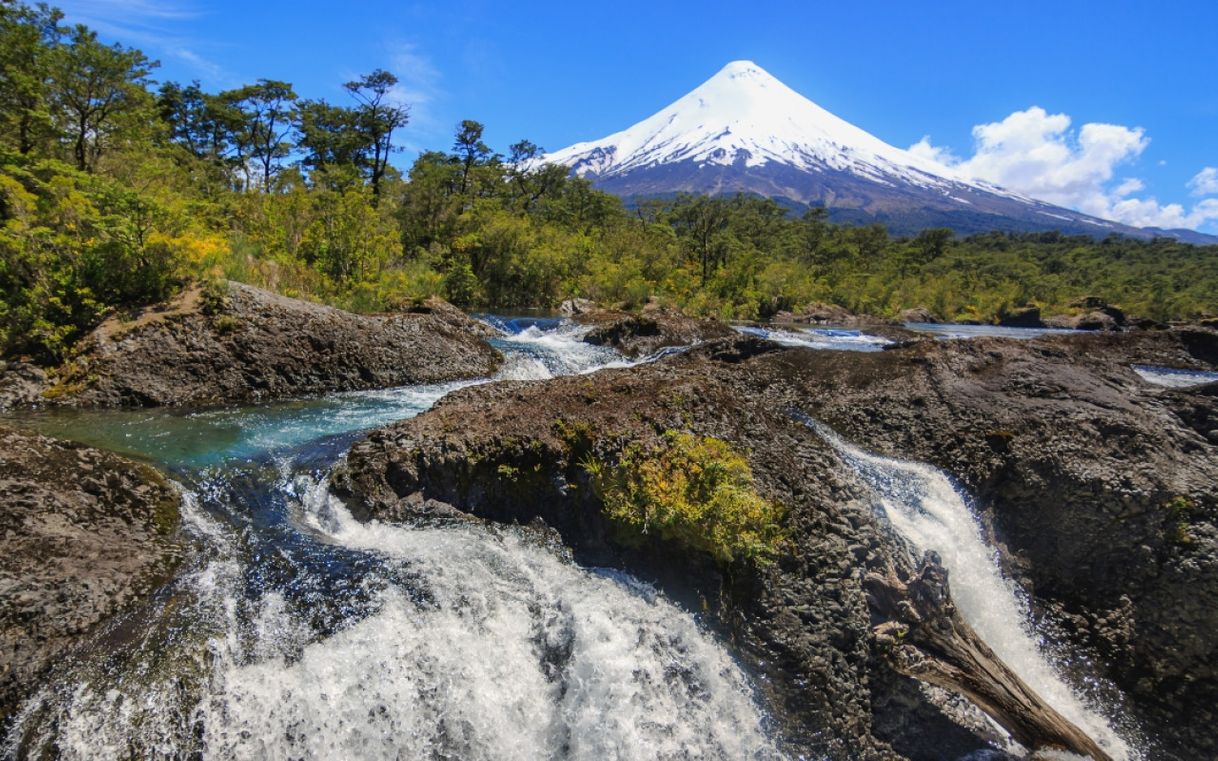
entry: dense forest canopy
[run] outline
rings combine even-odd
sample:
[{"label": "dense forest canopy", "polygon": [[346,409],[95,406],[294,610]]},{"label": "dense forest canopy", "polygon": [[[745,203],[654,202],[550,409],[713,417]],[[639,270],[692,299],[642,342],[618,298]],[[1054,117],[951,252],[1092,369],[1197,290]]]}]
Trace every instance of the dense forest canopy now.
[{"label": "dense forest canopy", "polygon": [[301,98],[289,82],[265,79],[231,90],[209,93],[198,85],[155,81],[157,64],[135,48],[105,43],[86,27],[66,24],[52,7],[0,1],[0,353],[54,362],[65,358],[76,339],[111,312],[163,300],[192,280],[232,279],[361,311],[398,309],[435,293],[465,307],[500,310],[550,307],[573,295],[632,308],[655,298],[694,313],[752,320],[815,302],[833,302],[853,311],[890,316],[907,307],[924,306],[945,319],[990,320],[1028,304],[1061,310],[1080,295],[1097,295],[1155,320],[1209,316],[1218,304],[1218,247],[1195,247],[1169,240],[1102,239],[1046,234],[989,234],[957,239],[949,230],[930,229],[914,237],[891,237],[883,227],[832,226],[819,208],[797,217],[773,201],[751,197],[681,197],[629,207],[557,166],[543,164],[541,148],[524,139],[500,154],[483,142],[483,125],[469,119],[456,126],[451,151],[422,153],[404,174],[390,161],[409,122],[409,108],[393,99],[395,75],[379,69],[346,84],[342,103]]}]

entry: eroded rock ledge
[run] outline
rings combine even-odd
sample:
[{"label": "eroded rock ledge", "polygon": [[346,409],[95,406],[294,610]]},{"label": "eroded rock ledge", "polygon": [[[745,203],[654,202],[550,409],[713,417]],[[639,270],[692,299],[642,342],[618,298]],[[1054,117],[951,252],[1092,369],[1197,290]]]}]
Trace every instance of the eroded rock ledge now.
[{"label": "eroded rock ledge", "polygon": [[62,368],[40,400],[44,403],[69,406],[150,406],[250,402],[306,394],[442,382],[493,374],[503,357],[484,340],[494,331],[441,300],[431,300],[412,313],[364,316],[293,299],[232,282],[217,295],[193,287],[161,307],[151,307],[125,319],[111,317],[80,343],[74,358]]},{"label": "eroded rock ledge", "polygon": [[[1071,644],[1099,654],[1098,668],[1130,696],[1132,712],[1158,741],[1157,758],[1212,756],[1217,654],[1211,633],[1218,624],[1217,448],[1206,432],[1218,426],[1218,402],[1204,393],[1170,391],[1148,384],[1128,367],[1134,362],[1212,368],[1218,335],[1200,330],[1117,335],[1051,336],[1036,340],[918,341],[876,354],[785,349],[743,337],[709,344],[652,365],[540,383],[506,383],[463,390],[443,400],[432,412],[374,433],[352,450],[334,485],[362,519],[407,520],[459,511],[495,521],[546,522],[587,562],[618,564],[657,581],[676,596],[705,609],[753,667],[794,748],[848,758],[951,758],[985,745],[985,731],[963,726],[926,699],[883,646],[885,623],[902,623],[868,579],[897,577],[905,594],[920,570],[873,514],[868,493],[827,443],[791,416],[793,409],[823,421],[863,447],[894,456],[926,460],[950,472],[974,494],[1011,572],[1035,595],[1046,626],[1058,624]],[[760,493],[786,507],[789,542],[772,565],[718,565],[708,557],[655,542],[624,546],[605,519],[584,465],[589,457],[612,461],[632,442],[653,443],[671,429],[720,438],[747,454]]]},{"label": "eroded rock ledge", "polygon": [[733,328],[719,320],[690,318],[676,311],[653,307],[636,314],[611,310],[591,309],[572,314],[576,321],[592,327],[584,339],[587,343],[612,347],[630,357],[644,356],[669,347],[686,346],[700,342],[734,336]]},{"label": "eroded rock ledge", "polygon": [[101,623],[151,593],[170,576],[185,551],[177,536],[180,496],[155,469],[94,448],[0,427],[0,721],[8,717],[21,699],[39,684],[43,673]]}]

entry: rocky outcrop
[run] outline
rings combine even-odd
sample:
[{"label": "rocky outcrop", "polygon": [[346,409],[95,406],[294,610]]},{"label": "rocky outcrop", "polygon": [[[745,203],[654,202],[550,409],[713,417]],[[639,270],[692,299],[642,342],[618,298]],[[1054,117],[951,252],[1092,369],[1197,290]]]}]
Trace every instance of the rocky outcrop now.
[{"label": "rocky outcrop", "polygon": [[731,327],[719,320],[690,318],[677,312],[660,308],[649,308],[638,314],[605,310],[577,312],[572,315],[576,321],[593,327],[584,337],[585,342],[595,345],[611,347],[630,357],[646,356],[666,347],[686,346],[704,341],[726,337],[735,334]]},{"label": "rocky outcrop", "polygon": [[1057,315],[1047,318],[1044,322],[1045,326],[1050,328],[1092,331],[1113,331],[1125,328],[1128,322],[1125,313],[1120,308],[1108,304],[1103,298],[1089,296],[1072,301],[1069,306],[1075,311],[1071,314]]},{"label": "rocky outcrop", "polygon": [[770,321],[776,323],[789,323],[841,327],[864,327],[894,324],[892,320],[888,320],[870,315],[857,315],[836,304],[812,303],[795,312],[781,311],[773,315]]},{"label": "rocky outcrop", "polygon": [[0,361],[0,410],[34,406],[42,400],[42,394],[52,385],[45,370],[30,363],[21,361]]},{"label": "rocky outcrop", "polygon": [[934,324],[943,321],[934,313],[925,307],[916,307],[903,310],[898,314],[898,322],[903,323],[915,323]]},{"label": "rocky outcrop", "polygon": [[1160,742],[1155,758],[1206,758],[1218,752],[1210,727],[1218,718],[1218,642],[1210,634],[1218,624],[1218,450],[1208,432],[1218,428],[1218,406],[1204,393],[1169,391],[1146,383],[1128,369],[1131,361],[1212,370],[1218,334],[1206,330],[1046,337],[1024,343],[991,339],[917,344],[872,356],[846,357],[830,354],[784,353],[782,377],[798,380],[799,389],[777,403],[794,405],[868,447],[889,455],[928,461],[956,476],[983,507],[996,542],[1004,548],[1010,571],[1038,601],[1047,626],[1056,625],[1074,645],[1094,654],[1101,674],[1113,680],[1130,699],[1133,712]]},{"label": "rocky outcrop", "polygon": [[405,314],[363,316],[282,296],[232,282],[218,295],[191,288],[161,307],[147,309],[130,319],[111,317],[81,343],[74,358],[59,371],[56,384],[42,396],[50,403],[73,406],[149,406],[246,402],[306,394],[430,383],[490,375],[502,360],[500,354],[483,340],[492,330],[440,300],[431,301]]},{"label": "rocky outcrop", "polygon": [[179,494],[156,470],[100,450],[0,427],[0,718],[8,717],[25,694],[39,684],[40,677],[104,620],[150,594],[169,576],[184,551],[177,537]]},{"label": "rocky outcrop", "polygon": [[1028,328],[1041,328],[1045,326],[1042,321],[1040,308],[1035,306],[1029,306],[1005,312],[999,315],[998,324],[1005,327]]},{"label": "rocky outcrop", "polygon": [[[955,476],[973,494],[1011,574],[1034,594],[1042,624],[1075,647],[1095,655],[1096,668],[1129,696],[1131,713],[1154,737],[1156,758],[1196,758],[1218,751],[1206,729],[1218,718],[1218,646],[1210,634],[1218,625],[1218,450],[1204,432],[1218,427],[1218,405],[1212,395],[1170,391],[1148,384],[1128,368],[1134,362],[1203,369],[1218,361],[1218,335],[1204,330],[1046,336],[1035,340],[918,341],[876,353],[788,350],[750,339],[716,342],[649,366],[534,384],[500,384],[465,390],[447,398],[429,413],[383,430],[354,447],[334,483],[360,517],[399,520],[465,513],[496,521],[542,522],[558,531],[587,563],[623,565],[709,611],[754,670],[796,750],[835,757],[954,758],[982,745],[984,736],[949,718],[900,675],[919,669],[926,680],[956,672],[955,689],[984,698],[968,671],[946,669],[930,638],[894,663],[890,625],[907,628],[918,570],[872,513],[863,488],[827,443],[791,416],[796,411],[822,421],[862,446],[891,456],[929,461]],[[707,558],[657,543],[623,547],[602,514],[584,464],[611,460],[633,441],[645,447],[671,428],[717,437],[747,453],[761,493],[787,507],[788,544],[773,565],[723,569]],[[1043,711],[1032,737],[1074,736]],[[892,578],[894,567],[904,589],[895,603],[867,579]],[[967,639],[955,625],[935,625],[934,630]],[[966,645],[955,651],[973,658],[981,649]]]}]

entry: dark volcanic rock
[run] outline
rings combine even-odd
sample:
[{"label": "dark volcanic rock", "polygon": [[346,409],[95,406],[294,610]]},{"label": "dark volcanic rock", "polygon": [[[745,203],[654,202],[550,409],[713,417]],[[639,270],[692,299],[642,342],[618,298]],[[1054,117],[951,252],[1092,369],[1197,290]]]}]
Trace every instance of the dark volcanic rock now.
[{"label": "dark volcanic rock", "polygon": [[648,309],[639,314],[610,311],[579,312],[574,315],[577,322],[593,326],[584,339],[587,343],[612,347],[630,357],[644,356],[666,347],[685,346],[700,342],[735,335],[731,327],[717,320],[689,318],[679,313],[662,309]]},{"label": "dark volcanic rock", "polygon": [[780,323],[792,323],[827,326],[846,327],[863,327],[883,325],[893,325],[894,321],[865,314],[857,315],[836,304],[814,303],[804,307],[797,312],[780,312],[771,317],[771,322]]},{"label": "dark volcanic rock", "polygon": [[20,361],[0,361],[0,410],[36,405],[41,401],[43,392],[51,386],[45,370],[29,363]]},{"label": "dark volcanic rock", "polygon": [[[877,524],[865,490],[826,442],[791,416],[795,410],[826,423],[864,447],[891,456],[929,461],[955,476],[974,496],[1010,573],[1035,595],[1037,611],[1074,646],[1098,655],[1097,668],[1129,696],[1133,714],[1161,744],[1155,757],[1183,759],[1214,756],[1214,706],[1218,705],[1218,546],[1218,448],[1202,431],[1218,427],[1218,403],[1206,393],[1171,392],[1147,383],[1128,368],[1132,362],[1212,369],[1218,335],[1203,330],[1052,336],[1031,340],[921,341],[875,353],[787,350],[753,339],[714,342],[653,365],[541,383],[494,384],[454,393],[427,414],[377,432],[353,448],[334,485],[361,519],[413,520],[439,502],[487,519],[525,523],[538,519],[557,529],[584,562],[625,566],[711,612],[748,664],[765,676],[761,685],[797,750],[840,757],[954,758],[982,745],[982,737],[948,719],[882,661],[872,630],[877,610],[862,577],[909,563],[884,526]],[[648,443],[671,427],[725,439],[747,453],[761,493],[787,506],[790,543],[772,567],[720,569],[708,559],[655,544],[632,550],[615,544],[581,464],[587,456],[610,459],[631,441]]]},{"label": "dark volcanic rock", "polygon": [[1078,314],[1070,315],[1056,315],[1045,320],[1045,326],[1055,328],[1095,331],[1107,331],[1118,330],[1125,327],[1127,323],[1125,314],[1120,308],[1110,305],[1100,297],[1088,296],[1071,302],[1070,307],[1080,310]]},{"label": "dark volcanic rock", "polygon": [[0,427],[0,718],[8,716],[27,692],[38,684],[39,677],[102,621],[156,589],[169,576],[184,551],[177,539],[179,495],[154,469],[99,450]]},{"label": "dark volcanic rock", "polygon": [[129,322],[111,317],[81,343],[77,356],[60,371],[57,385],[44,395],[53,403],[74,406],[147,406],[243,402],[306,394],[436,382],[490,375],[502,360],[500,354],[483,340],[492,330],[438,299],[406,314],[364,316],[285,297],[232,282],[222,303],[209,308],[198,290],[189,290],[164,307],[146,310]]},{"label": "dark volcanic rock", "polygon": [[1023,344],[995,339],[920,344],[872,356],[788,353],[774,361],[789,364],[782,376],[799,379],[800,389],[787,400],[856,441],[889,455],[930,461],[960,479],[986,513],[996,540],[1005,548],[1010,570],[1076,643],[1097,654],[1101,670],[1132,699],[1134,712],[1164,744],[1157,757],[1214,757],[1218,747],[1209,728],[1218,718],[1218,641],[1211,635],[1218,625],[1218,451],[1207,432],[1218,427],[1218,404],[1203,394],[1172,392],[1145,383],[1127,368],[1131,360],[1203,369],[1212,358],[1212,335],[1200,330],[1167,332],[1043,337]]},{"label": "dark volcanic rock", "polygon": [[902,323],[922,323],[933,324],[941,322],[941,319],[931,311],[923,306],[902,310],[898,316],[898,321]]},{"label": "dark volcanic rock", "polygon": [[1029,306],[1005,314],[1000,317],[998,324],[1005,327],[1028,328],[1040,328],[1045,326],[1041,319],[1041,312],[1039,307]]}]

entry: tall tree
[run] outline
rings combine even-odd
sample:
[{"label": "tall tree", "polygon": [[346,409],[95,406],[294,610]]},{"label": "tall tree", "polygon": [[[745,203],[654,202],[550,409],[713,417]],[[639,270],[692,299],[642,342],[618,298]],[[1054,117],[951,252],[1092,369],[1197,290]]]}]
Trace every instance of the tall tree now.
[{"label": "tall tree", "polygon": [[339,166],[361,167],[370,146],[367,136],[361,128],[361,115],[358,110],[331,105],[323,100],[305,100],[298,105],[298,147],[304,152],[300,162],[307,170],[319,170]]},{"label": "tall tree", "polygon": [[484,126],[479,122],[472,120],[464,120],[459,124],[455,139],[453,149],[458,156],[462,168],[459,193],[464,196],[467,191],[470,174],[474,167],[488,159],[491,155],[491,150],[482,140]]},{"label": "tall tree", "polygon": [[159,64],[148,59],[142,52],[117,44],[110,46],[102,44],[95,33],[82,25],[77,25],[69,33],[67,44],[57,46],[52,57],[52,92],[62,129],[72,144],[73,155],[79,170],[91,170],[104,150],[118,116],[147,102],[148,73]]},{"label": "tall tree", "polygon": [[680,198],[672,211],[672,223],[701,268],[701,283],[704,288],[711,274],[726,258],[727,246],[721,235],[728,226],[730,219],[728,202],[723,199],[702,196]]},{"label": "tall tree", "polygon": [[21,154],[30,153],[38,144],[46,142],[52,133],[48,100],[50,65],[50,58],[62,32],[59,23],[62,19],[62,13],[43,4],[31,8],[19,3],[0,2],[0,136],[10,139]]},{"label": "tall tree", "polygon": [[569,167],[544,163],[544,149],[528,140],[522,140],[510,146],[507,162],[507,172],[514,192],[515,200],[524,211],[529,211],[533,204],[561,187],[570,173]]},{"label": "tall tree", "polygon": [[202,90],[197,80],[184,87],[174,82],[165,82],[159,90],[157,104],[160,115],[168,128],[170,139],[181,145],[198,158],[220,160],[228,152],[229,130],[222,113],[222,107],[215,96],[209,95]]},{"label": "tall tree", "polygon": [[261,171],[261,186],[264,192],[270,192],[273,176],[278,171],[280,162],[291,153],[292,145],[286,139],[292,132],[297,114],[297,97],[290,83],[275,80],[259,79],[255,84],[222,93],[221,100],[230,108],[235,109],[233,127],[234,141],[238,147],[239,159],[254,163]]},{"label": "tall tree", "polygon": [[394,104],[389,97],[399,80],[393,74],[381,69],[377,69],[361,78],[346,83],[344,87],[360,105],[358,112],[358,126],[365,136],[370,150],[363,160],[369,173],[374,197],[379,197],[381,181],[387,169],[389,157],[394,148],[392,141],[393,132],[407,124],[409,116],[408,106]]}]

